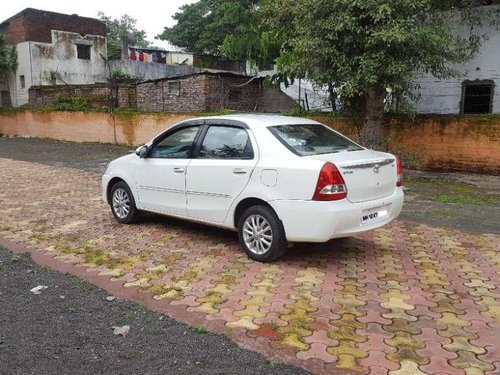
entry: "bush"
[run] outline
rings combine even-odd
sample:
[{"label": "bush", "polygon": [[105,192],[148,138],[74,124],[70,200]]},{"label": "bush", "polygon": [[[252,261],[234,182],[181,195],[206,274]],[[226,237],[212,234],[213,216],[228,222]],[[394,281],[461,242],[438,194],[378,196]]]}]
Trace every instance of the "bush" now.
[{"label": "bush", "polygon": [[88,111],[93,109],[91,105],[87,99],[79,97],[76,98],[72,97],[66,97],[64,98],[59,98],[58,102],[54,103],[52,107],[54,110],[63,111],[69,111],[73,112],[82,111]]}]

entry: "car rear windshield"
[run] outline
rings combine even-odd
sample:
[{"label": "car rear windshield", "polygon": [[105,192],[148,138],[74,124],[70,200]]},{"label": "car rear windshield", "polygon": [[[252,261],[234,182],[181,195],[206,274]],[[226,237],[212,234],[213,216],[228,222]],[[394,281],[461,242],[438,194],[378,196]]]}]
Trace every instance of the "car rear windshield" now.
[{"label": "car rear windshield", "polygon": [[356,151],[364,149],[359,146],[345,137],[322,125],[306,124],[308,125],[282,125],[269,127],[270,131],[289,149],[296,154],[302,156],[318,155],[323,154],[336,153],[344,151]]}]

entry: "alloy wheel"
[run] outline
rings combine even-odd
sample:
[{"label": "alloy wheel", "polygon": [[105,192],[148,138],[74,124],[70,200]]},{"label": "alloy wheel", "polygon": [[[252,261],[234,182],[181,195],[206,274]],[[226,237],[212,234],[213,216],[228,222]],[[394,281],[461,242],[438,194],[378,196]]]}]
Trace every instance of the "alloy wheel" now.
[{"label": "alloy wheel", "polygon": [[125,219],[129,214],[131,207],[130,197],[126,191],[122,187],[115,190],[113,197],[113,209],[119,219]]},{"label": "alloy wheel", "polygon": [[260,215],[255,214],[249,216],[245,221],[243,227],[243,237],[246,247],[253,253],[259,255],[267,253],[271,248],[273,240],[273,234],[271,226],[267,219]]}]

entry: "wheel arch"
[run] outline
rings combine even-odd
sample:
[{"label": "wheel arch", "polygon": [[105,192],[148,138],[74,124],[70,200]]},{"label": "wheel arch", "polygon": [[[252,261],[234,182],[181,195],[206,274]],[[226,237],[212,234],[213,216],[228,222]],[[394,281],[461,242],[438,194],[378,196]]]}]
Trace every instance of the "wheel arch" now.
[{"label": "wheel arch", "polygon": [[235,228],[238,228],[238,223],[243,213],[249,208],[253,206],[261,205],[266,206],[273,210],[279,218],[278,215],[274,209],[269,203],[262,199],[254,197],[249,197],[240,201],[237,205],[234,211],[233,218],[233,224]]},{"label": "wheel arch", "polygon": [[130,189],[130,185],[126,182],[126,180],[120,177],[116,176],[115,175],[108,183],[106,189],[106,199],[109,205],[110,203],[111,205],[111,191],[113,187],[116,183],[121,182],[121,181],[127,184],[129,187]]}]

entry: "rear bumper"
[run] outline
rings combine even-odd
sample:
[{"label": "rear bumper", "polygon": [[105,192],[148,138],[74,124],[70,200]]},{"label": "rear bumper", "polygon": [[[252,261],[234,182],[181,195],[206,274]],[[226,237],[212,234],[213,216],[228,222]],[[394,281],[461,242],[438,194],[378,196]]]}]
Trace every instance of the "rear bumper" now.
[{"label": "rear bumper", "polygon": [[[352,203],[345,199],[340,201],[326,202],[291,200],[279,200],[268,202],[273,208],[283,223],[287,239],[291,242],[325,242],[334,238],[346,237],[372,230],[387,224],[399,216],[404,200],[404,194],[402,188],[398,188],[392,196],[372,201],[359,203]],[[363,217],[372,212],[377,212],[379,208],[385,213],[379,217],[363,222]]]}]

